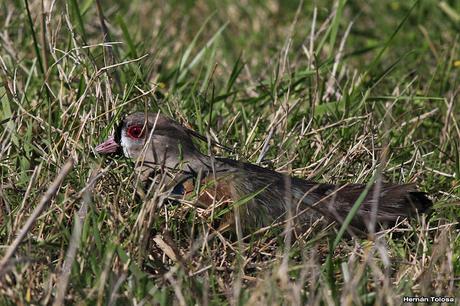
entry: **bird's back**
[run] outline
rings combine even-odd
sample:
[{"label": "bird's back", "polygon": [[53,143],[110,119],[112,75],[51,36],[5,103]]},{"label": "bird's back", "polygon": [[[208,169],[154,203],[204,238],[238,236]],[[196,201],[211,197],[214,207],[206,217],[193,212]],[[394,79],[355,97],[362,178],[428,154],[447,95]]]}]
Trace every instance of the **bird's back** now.
[{"label": "bird's back", "polygon": [[[355,202],[365,189],[365,185],[357,184],[339,185],[323,184],[292,177],[264,168],[251,164],[228,159],[217,159],[218,176],[225,178],[218,184],[226,184],[231,191],[233,200],[239,205],[238,209],[244,227],[248,227],[249,231],[283,221],[289,216],[295,221],[296,226],[307,227],[323,216],[326,224],[335,221],[342,222],[347,216]],[[404,185],[384,183],[380,187],[380,191],[376,194],[378,187],[374,186],[370,188],[351,224],[354,227],[364,230],[371,217],[373,205],[377,205],[375,222],[383,224],[394,223],[400,218],[410,217],[426,211],[431,207],[432,203],[425,193],[418,191],[413,183]]]}]

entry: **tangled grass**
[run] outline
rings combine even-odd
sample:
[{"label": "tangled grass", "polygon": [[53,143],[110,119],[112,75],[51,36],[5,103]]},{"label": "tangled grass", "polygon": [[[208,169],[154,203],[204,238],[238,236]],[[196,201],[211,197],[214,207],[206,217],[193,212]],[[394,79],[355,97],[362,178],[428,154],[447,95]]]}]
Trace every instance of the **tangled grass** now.
[{"label": "tangled grass", "polygon": [[[113,305],[225,304],[402,305],[404,296],[441,296],[458,298],[460,241],[458,229],[460,172],[459,141],[459,4],[454,1],[377,2],[336,0],[319,3],[270,1],[116,1],[53,1],[5,1],[0,4],[0,102],[0,185],[0,243],[1,247],[0,302],[6,305],[44,304]],[[416,182],[435,202],[432,215],[406,221],[373,237],[347,237],[336,241],[337,228],[307,232],[289,241],[270,230],[240,242],[215,232],[204,213],[190,205],[172,205],[162,193],[145,199],[136,194],[136,178],[127,159],[105,159],[95,154],[93,147],[109,134],[120,115],[136,110],[161,111],[220,143],[233,148],[232,158],[245,160],[296,176],[324,182],[366,182],[381,168],[383,179],[394,182]],[[221,156],[229,153],[200,142],[200,148]]]}]

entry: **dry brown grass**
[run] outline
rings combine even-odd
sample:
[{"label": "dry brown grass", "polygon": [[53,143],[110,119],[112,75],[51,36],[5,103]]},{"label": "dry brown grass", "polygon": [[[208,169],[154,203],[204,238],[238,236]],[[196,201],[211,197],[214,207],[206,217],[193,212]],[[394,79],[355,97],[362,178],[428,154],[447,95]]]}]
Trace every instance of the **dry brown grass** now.
[{"label": "dry brown grass", "polygon": [[[400,305],[404,296],[449,296],[458,298],[459,251],[458,208],[460,202],[459,175],[458,39],[455,6],[420,1],[412,11],[409,4],[358,1],[341,6],[342,1],[313,4],[287,4],[275,1],[234,3],[198,0],[194,2],[138,1],[111,3],[70,1],[66,3],[45,1],[7,2],[0,4],[0,121],[0,253],[6,266],[0,280],[0,303],[9,305],[46,304],[148,305],[153,304],[281,304]],[[125,160],[106,160],[94,155],[93,147],[108,134],[119,115],[137,109],[161,110],[220,143],[235,148],[234,158],[245,159],[297,176],[325,182],[366,182],[380,166],[384,179],[396,182],[416,182],[436,200],[433,215],[402,223],[370,239],[346,236],[335,250],[329,250],[338,229],[311,230],[288,243],[276,228],[241,242],[213,230],[206,214],[190,205],[173,205],[156,189],[146,198],[138,197],[131,163]],[[69,159],[75,163],[51,198],[46,191]],[[106,29],[101,29],[101,16],[105,17]],[[47,199],[47,207],[40,207],[40,199]],[[218,148],[213,148],[215,154],[228,154]]]}]

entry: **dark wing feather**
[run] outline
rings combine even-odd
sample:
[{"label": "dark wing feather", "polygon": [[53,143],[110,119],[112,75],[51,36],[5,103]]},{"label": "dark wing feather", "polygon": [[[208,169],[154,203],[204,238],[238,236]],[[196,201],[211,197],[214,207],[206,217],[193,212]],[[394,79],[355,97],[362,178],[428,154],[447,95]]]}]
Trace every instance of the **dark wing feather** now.
[{"label": "dark wing feather", "polygon": [[[256,194],[253,199],[245,204],[239,209],[243,221],[243,225],[248,231],[285,220],[290,204],[293,215],[297,216],[296,221],[303,226],[308,226],[323,216],[327,219],[327,223],[334,221],[343,221],[360,195],[365,190],[365,185],[358,184],[342,185],[322,184],[291,177],[274,171],[251,164],[228,159],[217,158],[216,162],[217,176],[226,176],[225,183],[230,184],[233,191],[232,197],[234,201],[251,194]],[[383,183],[378,196],[378,206],[376,218],[377,223],[386,224],[395,222],[400,218],[410,217],[416,214],[426,212],[433,204],[425,193],[418,191],[415,185],[411,184],[400,185]],[[368,193],[351,223],[356,228],[365,229],[371,217],[372,208],[374,204],[374,194],[375,186],[373,186]]]},{"label": "dark wing feather", "polygon": [[[384,183],[381,187],[378,197],[374,196],[375,185],[369,190],[351,224],[353,226],[361,229],[365,229],[367,224],[371,219],[372,207],[377,204],[376,223],[389,224],[394,223],[401,218],[411,217],[419,213],[426,212],[432,205],[432,203],[425,193],[418,191],[414,184],[407,184],[403,185]],[[337,194],[333,202],[329,203],[327,207],[328,212],[333,215],[340,221],[345,219],[354,204],[365,188],[365,185],[355,184],[336,187]],[[377,198],[377,203],[374,202]]]}]

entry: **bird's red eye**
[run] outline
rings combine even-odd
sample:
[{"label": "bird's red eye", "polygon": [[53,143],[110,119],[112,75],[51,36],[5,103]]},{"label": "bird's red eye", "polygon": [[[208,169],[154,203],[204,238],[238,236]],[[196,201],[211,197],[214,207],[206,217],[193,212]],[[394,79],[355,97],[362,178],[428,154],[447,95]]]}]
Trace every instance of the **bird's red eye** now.
[{"label": "bird's red eye", "polygon": [[128,136],[129,136],[132,138],[138,139],[142,137],[143,135],[143,126],[137,125],[135,126],[130,126],[127,131]]}]

